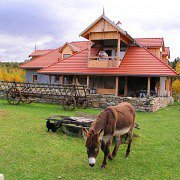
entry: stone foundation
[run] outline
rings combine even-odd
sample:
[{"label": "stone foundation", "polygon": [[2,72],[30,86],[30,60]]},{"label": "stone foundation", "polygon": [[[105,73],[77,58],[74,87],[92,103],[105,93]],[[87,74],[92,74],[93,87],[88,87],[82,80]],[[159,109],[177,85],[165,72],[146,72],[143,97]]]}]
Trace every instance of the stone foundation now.
[{"label": "stone foundation", "polygon": [[110,105],[117,105],[122,102],[128,102],[132,104],[136,111],[147,112],[154,112],[162,108],[167,106],[169,104],[173,104],[174,102],[174,98],[172,97],[155,97],[141,98],[125,97],[109,96],[105,95],[101,95],[95,94],[97,95],[91,95],[90,98],[90,106],[96,108],[105,108],[109,106]]},{"label": "stone foundation", "polygon": [[[104,95],[94,94],[89,96],[89,106],[95,108],[105,108],[111,105],[117,105],[122,102],[128,102],[132,104],[136,111],[147,112],[154,112],[160,109],[165,107],[169,104],[173,104],[174,102],[174,98],[172,97],[155,97],[141,98],[125,97],[121,97],[109,95]],[[60,104],[62,100],[54,100],[50,98],[49,97],[42,99],[37,99],[36,102],[48,103],[55,104]],[[0,92],[0,98],[6,98],[5,93]]]}]

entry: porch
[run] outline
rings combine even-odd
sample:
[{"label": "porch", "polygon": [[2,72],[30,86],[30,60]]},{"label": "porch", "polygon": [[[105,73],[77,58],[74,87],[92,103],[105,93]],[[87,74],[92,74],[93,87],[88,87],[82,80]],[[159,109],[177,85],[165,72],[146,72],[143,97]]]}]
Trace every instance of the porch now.
[{"label": "porch", "polygon": [[123,97],[141,97],[139,98],[154,96],[152,97],[165,96],[172,96],[172,79],[169,77],[149,77],[119,76],[86,76],[84,75],[80,76],[67,75],[63,76],[56,76],[54,77],[55,83],[70,84],[74,83],[78,84],[87,85],[87,89],[88,87],[90,91],[90,94],[96,94],[111,95]]}]

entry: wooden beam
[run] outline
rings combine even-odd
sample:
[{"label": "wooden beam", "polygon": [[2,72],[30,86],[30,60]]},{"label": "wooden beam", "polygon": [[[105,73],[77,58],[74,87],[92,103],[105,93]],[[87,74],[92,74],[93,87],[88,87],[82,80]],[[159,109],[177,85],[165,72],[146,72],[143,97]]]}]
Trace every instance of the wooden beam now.
[{"label": "wooden beam", "polygon": [[64,76],[62,75],[60,80],[60,84],[64,84]]},{"label": "wooden beam", "polygon": [[167,77],[166,84],[166,95],[169,96],[169,77]]},{"label": "wooden beam", "polygon": [[160,95],[160,78],[156,81],[155,88],[155,92],[159,97]]},{"label": "wooden beam", "polygon": [[124,92],[124,96],[126,97],[127,96],[128,88],[128,77],[125,77]]},{"label": "wooden beam", "polygon": [[89,84],[90,78],[91,77],[87,76],[87,88],[89,88]]},{"label": "wooden beam", "polygon": [[49,76],[49,81],[50,85],[52,81],[52,76],[50,74]]},{"label": "wooden beam", "polygon": [[120,33],[117,33],[118,39],[117,49],[117,53],[116,57],[117,55],[117,60],[120,60],[120,41],[121,41],[120,37]]},{"label": "wooden beam", "polygon": [[147,90],[147,95],[150,96],[150,85],[151,77],[148,77]]},{"label": "wooden beam", "polygon": [[89,37],[88,48],[88,60],[91,55],[91,43],[92,45],[91,38],[91,33]]},{"label": "wooden beam", "polygon": [[116,76],[116,82],[115,95],[118,96],[118,88],[119,78],[120,77]]}]

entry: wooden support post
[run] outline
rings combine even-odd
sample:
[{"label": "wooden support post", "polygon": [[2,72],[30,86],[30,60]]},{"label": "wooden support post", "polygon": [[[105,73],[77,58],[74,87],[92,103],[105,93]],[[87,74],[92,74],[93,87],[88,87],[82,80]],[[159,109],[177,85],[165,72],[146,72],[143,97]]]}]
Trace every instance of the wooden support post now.
[{"label": "wooden support post", "polygon": [[166,84],[166,95],[169,96],[169,77],[167,77]]},{"label": "wooden support post", "polygon": [[156,81],[155,88],[155,92],[159,97],[160,95],[160,78]]},{"label": "wooden support post", "polygon": [[124,96],[126,97],[128,92],[128,77],[125,77],[124,92]]},{"label": "wooden support post", "polygon": [[88,61],[91,55],[91,47],[92,43],[91,40],[91,36],[90,38],[91,34],[89,37],[88,48]]},{"label": "wooden support post", "polygon": [[150,85],[151,77],[148,77],[147,92],[147,95],[150,96]]},{"label": "wooden support post", "polygon": [[90,80],[89,76],[87,76],[87,88],[89,88],[89,80]]},{"label": "wooden support post", "polygon": [[120,37],[120,33],[117,33],[118,39],[117,49],[117,53],[116,57],[117,55],[117,60],[120,60],[120,41],[121,41]]},{"label": "wooden support post", "polygon": [[52,76],[50,74],[49,76],[49,81],[50,85],[52,81]]},{"label": "wooden support post", "polygon": [[62,75],[61,77],[60,84],[64,84],[64,76]]},{"label": "wooden support post", "polygon": [[116,76],[116,84],[115,95],[118,96],[118,88],[119,78],[120,77]]}]

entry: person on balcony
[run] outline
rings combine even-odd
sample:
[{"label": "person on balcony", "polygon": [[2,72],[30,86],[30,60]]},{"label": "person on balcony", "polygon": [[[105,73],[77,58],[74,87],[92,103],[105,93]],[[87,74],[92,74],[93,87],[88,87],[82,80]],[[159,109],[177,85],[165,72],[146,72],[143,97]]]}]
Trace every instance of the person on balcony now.
[{"label": "person on balcony", "polygon": [[98,53],[99,59],[100,60],[108,60],[108,55],[105,51],[101,51]]}]

